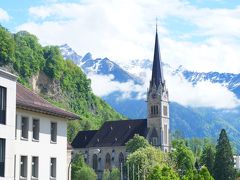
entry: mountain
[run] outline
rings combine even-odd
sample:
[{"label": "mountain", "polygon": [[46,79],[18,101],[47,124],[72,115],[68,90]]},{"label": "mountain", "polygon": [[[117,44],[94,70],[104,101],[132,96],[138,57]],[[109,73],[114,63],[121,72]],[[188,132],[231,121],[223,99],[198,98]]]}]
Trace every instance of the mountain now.
[{"label": "mountain", "polygon": [[83,70],[86,74],[90,73],[94,73],[102,75],[110,75],[110,74],[114,76],[113,80],[120,82],[123,82],[132,81],[136,83],[141,83],[141,79],[127,72],[114,62],[105,57],[106,58],[101,58],[93,59],[92,54],[88,52],[88,53],[83,56],[83,57],[79,55],[74,51],[66,44],[59,46],[61,52],[64,58],[65,59],[69,59],[71,60]]},{"label": "mountain", "polygon": [[[217,109],[206,107],[199,108],[193,107],[187,107],[171,101],[170,106],[170,111],[171,131],[173,132],[177,130],[181,131],[184,137],[188,138],[195,137],[210,137],[217,138],[219,133],[222,128],[226,129],[231,139],[235,144],[239,151],[240,149],[240,108],[238,107],[234,109]],[[87,74],[91,72],[95,72],[98,74],[110,75],[114,72],[110,69],[104,68],[98,65],[98,61],[112,62],[115,68],[120,68],[118,75],[115,81],[124,82],[131,80],[136,83],[143,82],[144,77],[146,77],[147,73],[151,73],[152,63],[149,59],[141,60],[135,60],[131,61],[127,64],[120,66],[106,58],[102,59],[93,60],[91,54],[87,53],[80,61],[79,65],[84,71]],[[164,64],[164,70],[168,71],[174,75],[178,76],[178,75],[194,85],[202,81],[209,81],[213,83],[218,83],[226,87],[238,97],[240,94],[240,74],[212,72],[205,73],[188,71],[182,67],[175,69],[171,68],[168,64]],[[127,98],[119,100],[119,97],[123,94],[119,90],[102,97],[102,98],[111,105],[114,109],[128,117],[133,119],[142,118],[146,118],[146,103],[144,100],[135,98]],[[90,61],[87,66],[83,65],[85,61]],[[132,97],[135,95],[133,92]],[[138,78],[136,82],[136,77]]]},{"label": "mountain", "polygon": [[80,121],[73,121],[68,123],[68,139],[70,142],[80,129],[97,129],[107,120],[123,119],[124,117],[115,111],[104,101],[100,98],[94,95],[91,88],[91,82],[82,71],[79,67],[69,60],[65,61],[62,56],[58,47],[56,46],[49,46],[43,47],[38,41],[37,37],[25,31],[21,31],[17,33],[13,34],[0,25],[0,67],[19,76],[18,81],[22,84],[35,92],[52,103],[60,107],[73,112],[79,115],[81,119]]},{"label": "mountain", "polygon": [[235,94],[236,94],[237,97],[240,98],[240,74],[227,73],[211,72],[206,73],[202,72],[202,73],[190,71],[184,70],[183,69],[182,73],[186,79],[194,84],[201,81],[209,81],[213,83],[218,83],[226,87]]}]

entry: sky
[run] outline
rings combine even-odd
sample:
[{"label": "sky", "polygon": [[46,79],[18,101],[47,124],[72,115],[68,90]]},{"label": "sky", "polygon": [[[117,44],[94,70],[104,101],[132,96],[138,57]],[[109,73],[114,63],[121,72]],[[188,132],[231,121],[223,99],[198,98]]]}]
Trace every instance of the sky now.
[{"label": "sky", "polygon": [[[0,23],[12,32],[16,32],[22,30],[26,30],[36,35],[42,45],[59,45],[67,43],[79,54],[83,55],[90,51],[95,58],[100,57],[102,58],[107,57],[116,62],[122,64],[128,64],[129,61],[135,59],[153,59],[153,53],[156,19],[157,17],[158,31],[162,60],[174,68],[176,68],[181,65],[188,70],[203,72],[216,71],[221,72],[240,73],[240,0],[234,0],[159,0],[51,0],[20,0],[10,0],[8,1],[0,1]],[[221,93],[230,93],[222,87],[222,90],[216,98],[215,105],[219,104],[219,98]],[[177,92],[173,94],[179,94],[177,99],[181,97],[181,92]],[[200,100],[195,98],[193,104]],[[175,81],[170,76],[169,80]],[[204,94],[198,97],[202,99]],[[187,87],[183,85],[182,90]],[[170,83],[170,86],[175,84]]]}]

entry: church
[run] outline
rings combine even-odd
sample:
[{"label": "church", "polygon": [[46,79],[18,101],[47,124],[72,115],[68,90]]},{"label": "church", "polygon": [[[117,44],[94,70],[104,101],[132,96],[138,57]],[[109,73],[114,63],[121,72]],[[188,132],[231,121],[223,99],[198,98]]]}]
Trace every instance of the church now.
[{"label": "church", "polygon": [[136,134],[143,136],[154,146],[161,148],[163,152],[170,152],[169,117],[169,98],[168,91],[166,87],[166,83],[163,76],[163,71],[161,62],[161,58],[158,39],[158,34],[156,29],[155,41],[154,54],[152,70],[152,75],[149,88],[147,94],[147,119],[134,119],[128,120],[106,121],[99,130],[80,131],[72,142],[72,146],[75,154],[79,152],[83,154],[85,162],[89,164],[96,172],[100,176],[104,169],[110,169],[114,167],[122,167],[127,156],[126,148],[125,144]]}]

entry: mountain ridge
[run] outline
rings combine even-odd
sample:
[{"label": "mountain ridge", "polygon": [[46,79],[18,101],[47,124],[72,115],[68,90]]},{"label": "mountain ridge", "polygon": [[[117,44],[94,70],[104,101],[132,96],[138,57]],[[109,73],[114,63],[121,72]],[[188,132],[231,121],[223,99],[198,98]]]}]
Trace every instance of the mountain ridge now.
[{"label": "mountain ridge", "polygon": [[[171,127],[172,131],[179,130],[183,133],[184,137],[188,138],[197,137],[212,137],[216,138],[221,128],[226,128],[229,132],[231,140],[236,143],[236,147],[240,150],[240,134],[238,130],[240,127],[237,122],[240,122],[240,108],[238,107],[234,109],[218,109],[203,107],[194,107],[184,106],[175,102],[171,102],[170,107],[171,115],[170,113]],[[164,68],[169,70],[176,75],[180,75],[186,80],[194,85],[201,81],[209,81],[213,83],[224,83],[223,86],[226,87],[238,97],[240,93],[240,88],[238,83],[240,82],[240,74],[224,73],[213,72],[205,73],[189,71],[180,66],[180,67],[174,70],[167,64],[164,64]],[[121,95],[121,91],[116,91],[102,97],[105,101],[109,103],[114,109],[123,114],[131,119],[146,118],[147,113],[146,110],[147,108],[145,100],[135,99],[123,99],[119,101],[118,99]],[[152,67],[152,63],[149,59],[142,60],[144,61],[136,60],[130,61],[129,65],[124,65],[120,68],[128,73],[139,77],[146,76],[146,72],[142,71],[142,69],[149,70],[150,73]],[[105,71],[104,74],[108,75],[112,73]],[[102,74],[100,69],[96,74]],[[79,65],[84,70],[84,66],[82,67]],[[115,81],[119,81],[116,78]]]}]

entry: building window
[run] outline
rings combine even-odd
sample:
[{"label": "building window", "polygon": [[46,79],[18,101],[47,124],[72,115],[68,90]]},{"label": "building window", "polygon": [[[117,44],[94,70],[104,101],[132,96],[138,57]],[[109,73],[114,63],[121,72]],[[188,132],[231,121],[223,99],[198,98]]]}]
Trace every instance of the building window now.
[{"label": "building window", "polygon": [[57,161],[56,163],[56,158],[51,158],[50,165],[50,179],[56,179],[56,167],[57,163],[56,165]]},{"label": "building window", "polygon": [[26,117],[22,117],[21,126],[21,130],[22,130],[21,134],[21,138],[26,139],[28,139],[28,135],[29,125],[29,119]]},{"label": "building window", "polygon": [[119,154],[119,167],[123,167],[124,163],[124,156],[122,152]]},{"label": "building window", "polygon": [[21,156],[20,169],[20,179],[27,179],[27,156]]},{"label": "building window", "polygon": [[39,165],[39,161],[38,157],[32,157],[32,178],[34,179],[38,179],[38,172],[39,166],[38,163]]},{"label": "building window", "polygon": [[105,159],[105,169],[109,169],[110,171],[111,167],[111,157],[109,153],[107,153]]},{"label": "building window", "polygon": [[153,115],[157,115],[158,113],[158,105],[153,105],[155,106],[151,106],[151,114]]},{"label": "building window", "polygon": [[163,106],[163,115],[166,116],[168,115],[168,111],[167,106]]},{"label": "building window", "polygon": [[157,137],[153,137],[152,140],[153,145],[156,146],[157,144]]},{"label": "building window", "polygon": [[57,123],[53,122],[51,124],[51,142],[56,143],[57,141]]},{"label": "building window", "polygon": [[0,177],[4,177],[5,165],[5,139],[0,138]]},{"label": "building window", "polygon": [[95,153],[93,156],[93,168],[96,172],[98,169],[98,162],[97,155]]},{"label": "building window", "polygon": [[167,138],[168,130],[166,123],[164,126],[164,143],[167,144],[168,140],[167,142],[168,136]]},{"label": "building window", "polygon": [[0,87],[0,124],[6,124],[6,88],[1,86]]},{"label": "building window", "polygon": [[33,126],[32,124],[33,128],[32,126],[33,136],[33,140],[38,141],[39,139],[39,133],[40,127],[40,123],[39,119],[33,119]]}]

